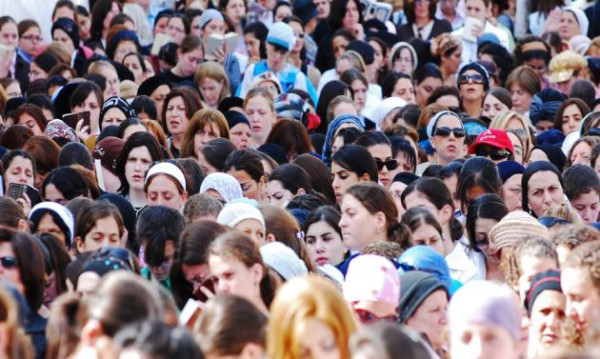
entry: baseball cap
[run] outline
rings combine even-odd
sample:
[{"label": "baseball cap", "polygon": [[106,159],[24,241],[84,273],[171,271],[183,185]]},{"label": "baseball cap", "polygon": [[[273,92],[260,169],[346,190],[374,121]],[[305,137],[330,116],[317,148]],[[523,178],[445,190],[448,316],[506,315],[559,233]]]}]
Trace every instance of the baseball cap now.
[{"label": "baseball cap", "polygon": [[271,44],[289,51],[292,49],[296,42],[296,38],[293,30],[290,26],[282,22],[278,22],[272,25],[268,33],[266,41]]},{"label": "baseball cap", "polygon": [[468,152],[470,154],[474,154],[479,146],[483,145],[487,145],[498,148],[498,149],[507,150],[514,155],[514,152],[512,143],[506,132],[506,131],[498,129],[488,129],[477,136],[476,141],[469,147]]}]

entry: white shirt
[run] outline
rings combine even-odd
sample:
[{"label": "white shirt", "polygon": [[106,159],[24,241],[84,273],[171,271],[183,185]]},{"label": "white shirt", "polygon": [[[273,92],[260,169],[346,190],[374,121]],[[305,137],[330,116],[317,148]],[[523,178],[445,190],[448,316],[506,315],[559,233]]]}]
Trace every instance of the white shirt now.
[{"label": "white shirt", "polygon": [[[462,62],[461,66],[473,62],[478,61],[477,51],[478,47],[477,43],[465,40],[462,36],[465,27],[459,29],[452,32],[452,35],[456,36],[460,38],[462,42]],[[483,33],[490,33],[496,35],[500,41],[500,44],[504,47],[510,52],[510,41],[506,32],[502,29],[486,21]]]},{"label": "white shirt", "polygon": [[469,249],[467,239],[463,236],[456,244],[454,250],[449,254],[445,258],[449,268],[451,278],[464,284],[473,280],[485,280],[486,274],[485,260],[482,254],[473,250]]}]

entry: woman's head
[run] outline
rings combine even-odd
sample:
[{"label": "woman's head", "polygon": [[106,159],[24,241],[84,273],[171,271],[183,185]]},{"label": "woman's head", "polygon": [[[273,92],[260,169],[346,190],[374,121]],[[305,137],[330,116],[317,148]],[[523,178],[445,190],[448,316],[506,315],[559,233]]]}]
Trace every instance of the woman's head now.
[{"label": "woman's head", "polygon": [[404,73],[410,75],[417,69],[418,65],[418,58],[416,52],[412,46],[408,43],[404,42],[401,42],[394,45],[390,51],[389,62],[389,67],[392,71],[397,72]]},{"label": "woman's head", "polygon": [[20,124],[25,126],[31,130],[34,135],[43,135],[46,128],[46,119],[43,112],[41,108],[35,105],[31,104],[24,104],[17,109],[11,116],[15,119],[15,124]]},{"label": "woman's head", "polygon": [[[487,260],[494,258],[489,238],[489,233],[494,225],[500,221],[509,211],[501,198],[495,194],[484,194],[476,199],[469,207],[467,214],[466,224],[466,228],[470,249],[481,251],[485,255]],[[496,258],[498,262],[500,258]]]},{"label": "woman's head", "polygon": [[229,127],[225,118],[218,110],[202,109],[195,113],[187,126],[182,145],[181,152],[182,157],[193,156],[197,156],[199,149],[213,139],[222,138],[229,139]]},{"label": "woman's head", "polygon": [[329,206],[324,206],[318,208],[310,213],[303,226],[303,230],[305,237],[306,248],[310,258],[318,265],[330,264],[335,265],[342,263],[346,256],[347,250],[343,243],[342,234],[339,224],[341,213],[334,208]]},{"label": "woman's head", "polygon": [[145,177],[145,173],[152,162],[162,160],[163,158],[163,153],[155,137],[149,133],[145,132],[137,132],[130,136],[125,143],[123,149],[120,154],[116,164],[116,171],[119,177],[121,184],[120,193],[128,194],[131,188],[139,191],[143,191],[143,182]]},{"label": "woman's head", "polygon": [[439,68],[434,63],[427,63],[420,66],[415,70],[413,75],[415,90],[416,104],[424,108],[428,100],[431,95],[435,90],[443,85],[443,77]]},{"label": "woman's head", "polygon": [[443,242],[448,239],[443,238],[443,231],[441,226],[434,215],[426,208],[420,206],[408,209],[408,211],[402,215],[401,223],[405,224],[409,229],[411,233],[411,245],[424,245],[430,247],[443,256],[444,254],[444,247]]},{"label": "woman's head", "polygon": [[244,150],[236,150],[229,155],[225,163],[224,171],[225,171],[236,179],[240,185],[245,197],[248,198],[260,201],[262,197],[261,192],[266,181],[265,174],[265,170],[259,153],[255,150],[246,149]]},{"label": "woman's head", "polygon": [[310,140],[308,131],[304,125],[299,121],[286,119],[280,119],[273,127],[266,141],[268,143],[273,143],[279,145],[285,152],[289,161],[293,160],[298,156],[304,153],[311,152],[313,149],[312,144]]},{"label": "woman's head", "polygon": [[488,90],[484,98],[483,104],[482,111],[481,115],[493,121],[497,115],[501,112],[510,110],[513,106],[513,101],[510,92],[504,88],[499,87],[497,88],[492,88]]},{"label": "woman's head", "polygon": [[118,126],[122,122],[128,118],[137,118],[137,115],[126,100],[122,98],[118,97],[111,97],[104,102],[100,111],[99,116],[99,129],[101,130],[109,126]]},{"label": "woman's head", "polygon": [[457,196],[460,199],[463,213],[467,212],[470,205],[475,199],[483,194],[488,193],[501,194],[502,181],[499,176],[495,163],[488,159],[483,157],[474,157],[467,160],[464,164],[460,173],[457,186]]},{"label": "woman's head", "polygon": [[343,28],[349,31],[354,31],[356,25],[363,22],[363,16],[360,2],[356,0],[334,0],[331,5],[331,8],[328,20],[329,26],[333,29],[338,29]]},{"label": "woman's head", "polygon": [[28,152],[21,150],[14,150],[5,154],[2,158],[3,178],[5,191],[7,190],[10,183],[24,184],[34,187],[36,170],[34,161]]},{"label": "woman's head", "polygon": [[276,121],[276,113],[273,98],[268,90],[264,88],[258,87],[249,91],[244,101],[244,110],[251,125],[252,133],[252,138],[257,145],[261,145],[265,143],[267,137]]},{"label": "woman's head", "polygon": [[453,112],[449,111],[442,111],[437,113],[432,117],[427,126],[427,134],[429,138],[436,155],[438,162],[443,165],[456,159],[462,156],[464,143],[466,134],[464,128],[461,118]]},{"label": "woman's head", "polygon": [[106,201],[98,201],[83,210],[76,219],[75,230],[75,243],[79,253],[96,251],[98,249],[104,247],[123,247],[122,239],[124,232],[124,223],[118,208],[114,205]]},{"label": "woman's head", "polygon": [[230,141],[224,138],[218,138],[211,140],[196,150],[196,154],[194,154],[194,158],[198,163],[203,172],[207,175],[216,172],[224,172],[226,167],[226,162],[229,155],[236,150],[235,145]]},{"label": "woman's head", "polygon": [[312,188],[309,176],[303,168],[294,164],[284,164],[273,170],[268,178],[267,191],[267,198],[270,203],[278,206],[285,207],[295,196],[312,192]]},{"label": "woman's head", "polygon": [[578,98],[570,98],[562,103],[556,114],[554,125],[554,128],[560,130],[566,135],[579,130],[583,119],[590,111],[589,106],[582,100]]},{"label": "woman's head", "polygon": [[71,212],[65,207],[56,203],[50,202],[42,202],[33,207],[29,214],[29,220],[31,223],[31,232],[34,234],[38,234],[43,232],[52,234],[55,237],[65,246],[63,247],[70,249],[74,234],[74,218]]},{"label": "woman's head", "polygon": [[514,111],[501,111],[492,120],[488,128],[502,129],[508,132],[510,131],[517,135],[523,147],[523,151],[522,155],[523,161],[528,161],[530,153],[533,147],[533,143],[531,133],[526,119],[521,115]]},{"label": "woman's head", "polygon": [[412,77],[406,73],[396,72],[391,72],[383,81],[382,86],[383,98],[395,97],[400,98],[410,104],[416,104],[415,91],[413,85]]},{"label": "woman's head", "polygon": [[189,122],[195,113],[202,108],[201,102],[199,96],[191,89],[183,87],[174,89],[165,97],[162,112],[163,125],[166,132],[171,135],[183,137],[187,128]]},{"label": "woman's head", "polygon": [[574,6],[570,6],[563,9],[560,16],[558,31],[561,39],[568,41],[575,36],[581,34],[586,36],[588,31],[589,25],[589,21],[586,15],[582,10]]},{"label": "woman's head", "polygon": [[30,56],[36,55],[39,49],[42,40],[41,36],[41,32],[39,24],[35,20],[28,19],[21,21],[18,25],[19,47],[27,54]]},{"label": "woman's head", "polygon": [[561,174],[555,166],[549,162],[543,161],[538,161],[529,165],[525,170],[522,180],[522,192],[523,210],[532,214],[536,217],[541,216],[545,210],[553,205],[562,203],[564,201],[563,182]]},{"label": "woman's head", "polygon": [[346,145],[339,149],[332,157],[331,170],[333,180],[332,184],[338,203],[341,203],[342,197],[348,188],[354,184],[364,181],[378,181],[378,172],[376,162],[366,148],[361,146],[353,145]]},{"label": "woman's head", "polygon": [[584,222],[588,224],[597,222],[600,211],[600,181],[594,170],[588,166],[584,165],[576,165],[565,170],[562,177],[564,182],[564,192],[573,208],[578,212]]},{"label": "woman's head", "polygon": [[514,69],[507,78],[506,87],[511,94],[513,105],[512,109],[518,113],[523,114],[529,111],[531,100],[535,94],[541,91],[542,85],[540,78],[537,74],[534,69],[526,65],[522,65]]},{"label": "woman's head", "polygon": [[266,45],[265,45],[268,32],[268,28],[261,22],[255,22],[247,25],[244,29],[244,41],[248,50],[250,58],[266,59]]},{"label": "woman's head", "polygon": [[229,95],[229,80],[224,68],[216,62],[205,62],[198,67],[195,73],[194,78],[195,82],[197,85],[204,101],[209,107],[216,108],[220,101]]},{"label": "woman's head", "polygon": [[144,187],[144,191],[146,195],[148,206],[165,206],[178,211],[182,209],[188,197],[185,176],[179,166],[170,162],[160,162],[150,166],[145,176]]}]

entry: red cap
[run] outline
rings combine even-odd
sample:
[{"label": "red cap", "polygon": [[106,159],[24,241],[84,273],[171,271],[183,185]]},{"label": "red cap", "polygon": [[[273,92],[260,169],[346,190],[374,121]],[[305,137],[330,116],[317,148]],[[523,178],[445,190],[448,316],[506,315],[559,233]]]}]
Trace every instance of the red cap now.
[{"label": "red cap", "polygon": [[513,156],[514,154],[513,145],[511,141],[506,132],[506,131],[498,129],[488,129],[478,135],[475,142],[469,147],[468,152],[470,154],[474,154],[480,145],[489,145],[495,147],[499,149],[508,150]]}]

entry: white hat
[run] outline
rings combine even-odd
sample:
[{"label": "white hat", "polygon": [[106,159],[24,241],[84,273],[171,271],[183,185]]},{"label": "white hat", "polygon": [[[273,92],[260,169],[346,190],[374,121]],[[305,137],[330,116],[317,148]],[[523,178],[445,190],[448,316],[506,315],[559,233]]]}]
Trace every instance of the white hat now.
[{"label": "white hat", "polygon": [[308,271],[305,264],[292,249],[280,242],[274,241],[276,242],[271,242],[261,247],[260,252],[264,263],[277,272],[286,281],[296,276],[308,275]]},{"label": "white hat", "polygon": [[203,193],[211,189],[217,191],[223,198],[227,203],[235,199],[243,198],[243,192],[239,183],[232,175],[224,173],[219,172],[215,172],[208,175],[202,182],[199,193]]},{"label": "white hat", "polygon": [[235,202],[229,203],[223,207],[217,218],[217,223],[231,227],[234,227],[241,222],[247,219],[254,219],[260,222],[264,230],[265,224],[264,218],[261,212],[254,206],[250,204],[245,201],[237,201]]},{"label": "white hat", "polygon": [[170,176],[177,180],[184,190],[186,189],[186,182],[185,177],[182,171],[175,165],[169,162],[160,162],[149,169],[146,175],[145,180],[145,184],[147,184],[150,177],[157,174],[165,174]]},{"label": "white hat", "polygon": [[69,243],[72,243],[74,234],[74,219],[73,215],[67,208],[60,204],[53,202],[41,202],[34,206],[30,211],[28,217],[31,220],[35,213],[41,210],[48,210],[53,212],[57,214],[62,220],[69,231]]},{"label": "white hat", "polygon": [[282,22],[277,22],[271,26],[266,39],[267,42],[272,44],[286,49],[290,52],[294,46],[296,42],[296,38],[293,30],[289,25]]}]

